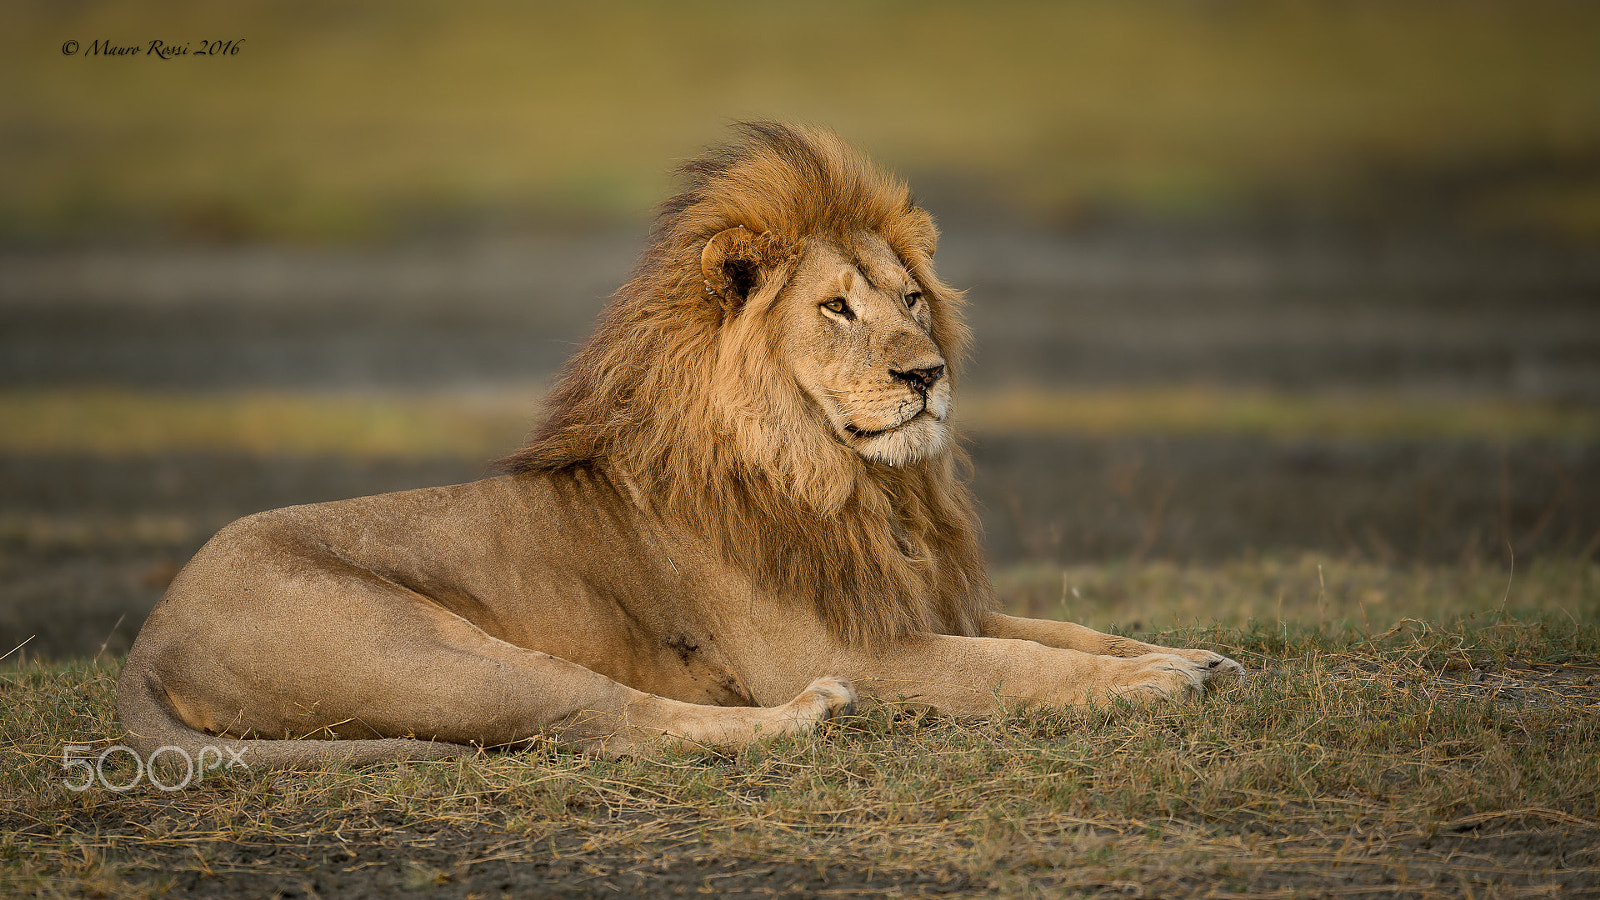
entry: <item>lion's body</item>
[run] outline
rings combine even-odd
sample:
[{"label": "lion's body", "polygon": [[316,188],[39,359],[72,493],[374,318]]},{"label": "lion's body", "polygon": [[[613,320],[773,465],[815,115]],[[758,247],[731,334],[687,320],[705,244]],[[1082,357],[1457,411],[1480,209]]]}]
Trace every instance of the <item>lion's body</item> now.
[{"label": "lion's body", "polygon": [[546,736],[616,752],[664,737],[723,744],[806,727],[848,705],[855,691],[922,699],[955,713],[990,711],[1003,699],[1068,703],[1121,694],[1178,694],[1238,665],[1207,651],[1170,651],[1061,623],[1015,619],[993,613],[969,496],[956,474],[962,460],[947,431],[951,385],[966,337],[955,294],[936,280],[931,263],[937,233],[900,184],[825,133],[765,124],[746,127],[748,141],[685,166],[691,189],[666,204],[650,250],[552,396],[550,420],[498,479],[262,513],[228,526],[180,574],[141,630],[119,686],[119,710],[135,747],[228,742],[268,765],[452,753]]}]

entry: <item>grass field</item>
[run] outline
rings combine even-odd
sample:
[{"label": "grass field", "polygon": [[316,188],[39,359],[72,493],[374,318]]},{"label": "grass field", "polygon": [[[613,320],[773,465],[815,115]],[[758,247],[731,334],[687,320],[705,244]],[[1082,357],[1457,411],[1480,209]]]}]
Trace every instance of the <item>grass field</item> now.
[{"label": "grass field", "polygon": [[[167,794],[143,782],[127,792],[64,789],[63,747],[83,744],[91,755],[118,741],[112,694],[119,663],[112,659],[6,668],[0,733],[11,764],[0,776],[0,892],[12,896],[600,896],[609,894],[771,896],[1493,897],[1600,896],[1600,569],[1592,563],[1541,563],[1517,570],[1321,564],[1309,558],[1197,567],[1147,566],[1001,572],[1001,591],[1016,609],[1070,614],[1090,624],[1217,649],[1246,663],[1250,676],[1191,703],[1062,711],[1023,709],[990,721],[957,721],[911,707],[872,703],[811,739],[775,741],[736,753],[690,750],[647,759],[597,761],[546,746],[464,762],[391,765],[292,776],[235,769]],[[106,780],[119,785],[135,774],[125,754],[107,761]]]}]

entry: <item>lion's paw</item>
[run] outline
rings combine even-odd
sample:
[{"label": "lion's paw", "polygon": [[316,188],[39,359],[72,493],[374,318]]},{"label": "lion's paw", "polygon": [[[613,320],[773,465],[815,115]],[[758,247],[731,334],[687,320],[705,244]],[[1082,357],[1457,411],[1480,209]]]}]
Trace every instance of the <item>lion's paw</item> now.
[{"label": "lion's paw", "polygon": [[1209,650],[1189,649],[1174,652],[1175,654],[1203,667],[1205,679],[1221,677],[1243,677],[1245,673],[1244,667],[1236,661]]},{"label": "lion's paw", "polygon": [[856,694],[849,682],[838,677],[826,676],[814,680],[792,701],[784,707],[786,717],[798,727],[804,729],[822,721],[826,721],[848,713],[856,701]]},{"label": "lion's paw", "polygon": [[1173,652],[1153,653],[1126,660],[1132,670],[1122,673],[1113,687],[1113,693],[1131,699],[1160,697],[1174,699],[1202,691],[1206,682],[1213,677],[1235,677],[1243,674],[1243,668],[1237,662],[1210,651],[1193,650]]}]

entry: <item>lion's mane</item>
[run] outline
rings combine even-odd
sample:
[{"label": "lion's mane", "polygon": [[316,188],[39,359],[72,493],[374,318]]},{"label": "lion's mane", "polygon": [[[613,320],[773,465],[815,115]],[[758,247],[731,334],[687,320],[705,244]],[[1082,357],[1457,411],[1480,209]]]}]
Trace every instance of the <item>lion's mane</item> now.
[{"label": "lion's mane", "polygon": [[[759,122],[739,124],[740,140],[690,161],[677,170],[687,189],[662,205],[646,251],[628,282],[613,296],[589,342],[568,364],[548,400],[549,416],[526,446],[501,462],[512,473],[551,472],[583,466],[630,479],[655,517],[708,540],[728,563],[751,575],[761,587],[809,603],[836,636],[855,645],[878,644],[921,629],[973,636],[990,599],[972,503],[962,479],[968,461],[959,447],[948,446],[917,464],[894,467],[867,461],[840,441],[781,364],[779,318],[770,314],[809,236],[828,235],[846,243],[863,230],[878,234],[894,250],[931,301],[934,334],[954,378],[969,337],[958,313],[962,297],[939,281],[930,264],[938,237],[930,217],[914,203],[905,185],[825,130]],[[730,304],[709,293],[701,267],[702,250],[713,236],[738,225],[766,238],[769,266],[741,304]]]}]

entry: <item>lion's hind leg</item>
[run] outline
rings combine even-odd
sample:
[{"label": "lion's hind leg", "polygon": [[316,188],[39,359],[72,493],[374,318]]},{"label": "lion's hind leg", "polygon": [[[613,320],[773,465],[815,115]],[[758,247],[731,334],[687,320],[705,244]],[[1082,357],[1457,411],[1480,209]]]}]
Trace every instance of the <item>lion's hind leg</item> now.
[{"label": "lion's hind leg", "polygon": [[416,593],[388,582],[324,571],[277,584],[273,602],[236,602],[221,615],[212,596],[179,592],[159,609],[131,652],[129,664],[143,674],[171,712],[174,726],[224,738],[295,738],[268,743],[299,746],[308,759],[334,747],[327,740],[403,738],[468,747],[508,747],[545,736],[593,752],[628,753],[675,741],[715,745],[740,744],[764,736],[805,731],[849,706],[855,695],[839,679],[819,679],[787,704],[774,708],[705,706],[658,697],[625,685],[570,660],[509,644]]}]

